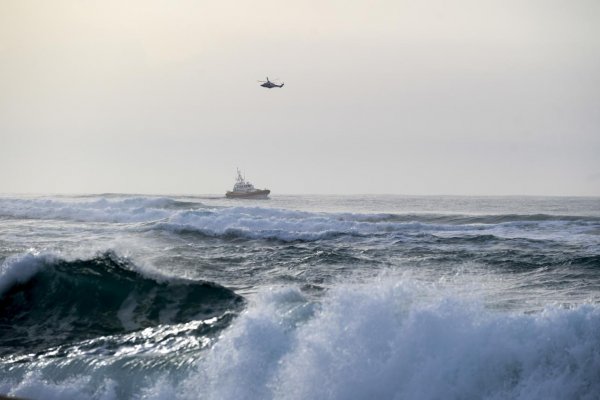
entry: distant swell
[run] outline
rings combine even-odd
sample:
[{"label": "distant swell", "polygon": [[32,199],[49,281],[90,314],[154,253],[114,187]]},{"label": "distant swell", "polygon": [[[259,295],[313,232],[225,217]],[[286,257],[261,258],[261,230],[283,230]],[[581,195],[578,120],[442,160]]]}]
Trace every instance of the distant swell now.
[{"label": "distant swell", "polygon": [[232,291],[213,283],[176,279],[160,282],[142,275],[134,270],[129,262],[111,253],[104,253],[92,259],[69,261],[54,257],[29,255],[5,261],[0,278],[0,348],[33,351],[37,349],[92,337],[121,333],[161,324],[182,323],[221,315],[227,311],[238,309],[243,303],[243,299]]},{"label": "distant swell", "polygon": [[569,241],[576,234],[598,235],[599,217],[562,215],[532,214],[467,215],[455,214],[412,213],[400,214],[378,213],[374,214],[309,212],[265,207],[208,207],[198,202],[180,201],[164,197],[137,197],[121,198],[109,197],[71,200],[34,198],[26,199],[0,198],[0,217],[11,218],[51,219],[89,222],[137,224],[127,229],[148,229],[184,234],[194,233],[210,237],[278,240],[283,241],[313,241],[333,239],[343,236],[364,237],[409,233],[436,232],[452,232],[481,235],[493,235],[497,237],[519,235],[535,239],[543,236],[544,230],[561,230]]},{"label": "distant swell", "polygon": [[[341,236],[368,237],[443,233],[447,235],[468,235],[471,242],[517,237],[535,240],[539,238],[546,240],[550,238],[539,233],[547,229],[555,230],[558,225],[565,232],[581,233],[595,235],[594,228],[600,220],[596,221],[595,217],[574,217],[538,215],[533,216],[519,215],[479,216],[441,215],[350,214],[346,213],[316,213],[256,207],[231,207],[226,208],[180,211],[165,219],[149,225],[150,229],[162,230],[184,234],[194,233],[210,237],[260,239],[287,241],[313,241],[334,239]],[[568,239],[576,236],[567,234]]]}]

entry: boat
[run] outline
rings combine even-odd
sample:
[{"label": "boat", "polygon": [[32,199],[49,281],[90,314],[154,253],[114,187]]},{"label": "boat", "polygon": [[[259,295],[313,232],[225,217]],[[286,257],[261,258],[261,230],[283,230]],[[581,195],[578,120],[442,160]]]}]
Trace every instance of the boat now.
[{"label": "boat", "polygon": [[227,198],[244,199],[267,199],[270,193],[270,189],[256,189],[250,182],[245,180],[242,174],[238,168],[237,171],[237,179],[232,191],[227,191],[225,195]]}]

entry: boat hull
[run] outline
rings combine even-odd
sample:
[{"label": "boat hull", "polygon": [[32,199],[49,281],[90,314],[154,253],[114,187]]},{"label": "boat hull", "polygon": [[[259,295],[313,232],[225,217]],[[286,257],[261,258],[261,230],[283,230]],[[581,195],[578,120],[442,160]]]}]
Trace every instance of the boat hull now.
[{"label": "boat hull", "polygon": [[269,196],[271,190],[265,189],[263,190],[257,190],[250,192],[235,192],[229,191],[224,195],[228,198],[239,199],[268,199],[268,194]]}]

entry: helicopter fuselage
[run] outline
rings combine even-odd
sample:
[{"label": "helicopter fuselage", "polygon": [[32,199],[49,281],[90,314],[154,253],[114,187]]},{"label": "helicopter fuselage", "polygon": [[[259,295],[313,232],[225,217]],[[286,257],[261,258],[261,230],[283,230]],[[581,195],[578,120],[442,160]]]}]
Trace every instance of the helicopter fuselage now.
[{"label": "helicopter fuselage", "polygon": [[283,83],[279,85],[273,83],[269,81],[268,81],[264,83],[260,85],[260,86],[271,89],[272,88],[276,88],[274,87],[280,88],[284,86],[284,84]]}]

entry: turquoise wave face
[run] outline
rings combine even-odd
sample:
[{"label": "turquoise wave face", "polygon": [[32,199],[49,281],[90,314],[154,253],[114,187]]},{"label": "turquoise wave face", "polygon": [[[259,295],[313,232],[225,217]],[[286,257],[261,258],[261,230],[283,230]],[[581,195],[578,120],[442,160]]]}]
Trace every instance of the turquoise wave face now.
[{"label": "turquoise wave face", "polygon": [[209,282],[162,278],[158,281],[135,272],[129,262],[111,253],[105,253],[91,259],[68,261],[57,259],[44,259],[36,273],[24,282],[17,282],[7,289],[0,298],[0,350],[0,354],[14,353],[18,350],[30,352],[56,345],[102,336],[133,331],[162,324],[175,324],[218,317],[229,311],[238,309],[243,303],[243,298],[232,291],[216,284]]}]

